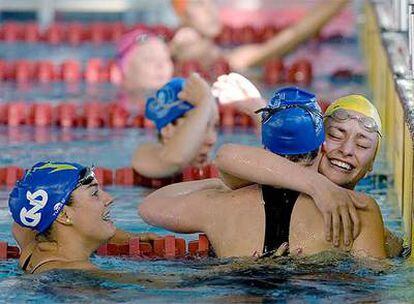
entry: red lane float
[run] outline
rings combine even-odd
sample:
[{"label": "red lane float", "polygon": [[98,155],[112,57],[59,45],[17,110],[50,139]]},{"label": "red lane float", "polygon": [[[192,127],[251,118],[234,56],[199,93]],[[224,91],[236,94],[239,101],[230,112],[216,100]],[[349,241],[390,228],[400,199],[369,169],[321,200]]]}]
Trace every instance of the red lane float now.
[{"label": "red lane float", "polygon": [[189,241],[188,248],[184,239],[170,235],[148,242],[142,242],[137,238],[133,238],[129,240],[128,244],[113,244],[109,243],[103,245],[95,252],[99,255],[104,256],[127,256],[133,258],[139,258],[170,259],[190,257],[208,257],[210,250],[210,244],[205,234],[200,234],[198,240]]},{"label": "red lane float", "polygon": [[295,61],[289,69],[287,73],[287,81],[290,83],[298,84],[304,86],[309,86],[312,81],[313,76],[312,71],[312,65],[310,61],[305,59]]},{"label": "red lane float", "polygon": [[[37,82],[46,83],[54,81],[58,81],[70,83],[84,81],[89,84],[104,83],[104,82],[119,83],[121,75],[116,63],[114,60],[105,60],[98,58],[91,58],[84,65],[75,60],[65,60],[60,65],[47,60],[37,61],[23,60],[9,61],[0,61],[0,80],[9,81],[15,81],[19,83]],[[296,60],[290,67],[286,67],[281,59],[275,59],[267,62],[264,66],[262,79],[266,84],[271,86],[282,83],[286,81],[290,83],[308,86],[312,80],[312,65],[308,60],[304,59]],[[231,70],[228,62],[223,58],[219,58],[207,69],[200,61],[192,60],[177,62],[174,69],[176,76],[188,77],[191,73],[196,72],[208,80],[214,81],[220,75],[229,73]]]},{"label": "red lane float", "polygon": [[[219,176],[218,170],[212,163],[200,168],[190,167],[185,169],[182,174],[168,178],[150,178],[142,176],[133,169],[128,167],[113,169],[98,167],[95,168],[95,175],[100,184],[104,186],[110,185],[135,186],[141,186],[153,188],[159,188],[174,183],[185,181],[190,181],[211,178],[215,178]],[[25,169],[15,166],[8,166],[6,167],[0,167],[0,186],[13,187],[17,180],[22,179]]]},{"label": "red lane float", "polygon": [[[120,244],[108,243],[101,246],[96,250],[96,254],[102,256],[121,256],[139,259],[145,258],[158,259],[171,259],[191,257],[205,257],[209,256],[210,250],[210,244],[206,235],[204,234],[199,234],[199,239],[197,240],[190,241],[187,248],[185,239],[183,239],[170,235],[148,242],[143,242],[138,239],[140,238],[131,238],[127,244]],[[16,246],[12,246],[5,242],[0,242],[0,260],[12,259],[16,259],[20,257],[20,249]]]},{"label": "red lane float", "polygon": [[263,77],[263,81],[269,86],[281,83],[284,81],[284,72],[285,74],[283,61],[280,59],[276,59],[272,60],[269,60],[264,66]]},{"label": "red lane float", "polygon": [[11,259],[15,259],[20,257],[20,251],[18,247],[16,246],[11,246],[6,242],[0,242],[0,260]]},{"label": "red lane float", "polygon": [[[27,125],[40,126],[55,126],[67,128],[81,127],[88,128],[126,128],[133,127],[137,128],[154,129],[155,125],[152,121],[145,118],[142,114],[137,114],[134,118],[131,114],[130,111],[118,103],[114,102],[108,104],[99,102],[87,102],[80,105],[73,103],[61,103],[56,105],[46,102],[30,104],[22,102],[9,102],[11,103],[0,104],[0,124],[11,126]],[[219,107],[220,121],[220,126],[228,128],[239,127],[249,127],[253,126],[253,122],[252,118],[244,113],[239,112],[234,105],[224,105]]]}]

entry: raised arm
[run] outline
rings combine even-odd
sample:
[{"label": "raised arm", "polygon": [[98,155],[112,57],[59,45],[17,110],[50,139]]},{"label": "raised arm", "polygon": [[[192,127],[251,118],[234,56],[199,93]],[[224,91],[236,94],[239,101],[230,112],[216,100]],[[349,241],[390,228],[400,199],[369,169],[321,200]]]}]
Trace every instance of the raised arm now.
[{"label": "raised arm", "polygon": [[167,229],[175,232],[186,233],[205,232],[204,229],[215,212],[215,200],[211,199],[219,192],[228,190],[219,179],[207,179],[205,180],[179,183],[170,185],[162,188],[154,192],[145,198],[138,208],[139,215],[149,224]]},{"label": "raised arm", "polygon": [[184,89],[179,95],[180,98],[193,104],[195,108],[187,112],[184,118],[178,119],[175,126],[168,125],[161,130],[166,136],[172,133],[170,138],[162,143],[149,143],[141,145],[137,150],[134,155],[132,163],[133,168],[141,174],[148,177],[155,178],[159,178],[172,176],[182,171],[194,158],[203,142],[208,125],[212,120],[212,116],[215,115],[216,107],[215,101],[211,94],[208,84],[198,74],[193,74],[186,82]]},{"label": "raised arm", "polygon": [[[313,170],[296,164],[282,157],[261,148],[232,144],[226,144],[219,149],[216,159],[216,163],[222,175],[224,183],[232,189],[252,183],[263,184],[277,187],[290,189],[307,194],[312,197],[316,205],[324,217],[326,239],[333,242],[337,247],[339,244],[339,237],[341,222],[344,230],[344,239],[346,244],[350,244],[352,238],[354,238],[359,234],[360,228],[360,222],[355,207],[364,208],[365,204],[357,200],[353,191],[342,188],[331,182],[329,179]],[[319,164],[319,159],[314,160]]]},{"label": "raised arm", "polygon": [[317,5],[309,10],[309,13],[305,15],[303,19],[296,24],[288,27],[280,32],[274,37],[262,44],[248,45],[239,47],[232,50],[227,56],[229,63],[233,70],[242,70],[252,66],[264,63],[267,59],[281,57],[296,47],[301,43],[313,36],[347,4],[349,0],[331,0],[329,1],[322,1]]}]

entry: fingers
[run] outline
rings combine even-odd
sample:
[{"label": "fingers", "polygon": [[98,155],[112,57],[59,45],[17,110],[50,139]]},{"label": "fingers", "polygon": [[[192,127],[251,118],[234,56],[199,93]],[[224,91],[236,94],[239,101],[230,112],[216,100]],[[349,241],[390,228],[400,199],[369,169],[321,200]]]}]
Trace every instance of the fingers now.
[{"label": "fingers", "polygon": [[353,225],[353,239],[356,239],[360,232],[360,222],[359,217],[355,208],[354,205],[350,204],[349,208],[349,212]]},{"label": "fingers", "polygon": [[282,256],[288,253],[289,247],[288,243],[287,242],[283,242],[285,243],[282,243],[276,251],[274,255],[275,256]]},{"label": "fingers", "polygon": [[339,246],[339,242],[340,226],[340,219],[338,213],[336,213],[336,212],[332,214],[333,236],[333,242],[334,246]]},{"label": "fingers", "polygon": [[323,213],[324,220],[324,224],[325,232],[326,241],[331,242],[332,238],[332,218],[330,213]]},{"label": "fingers", "polygon": [[341,209],[341,218],[343,226],[344,236],[344,242],[346,246],[350,246],[349,245],[351,242],[352,229],[352,225],[349,214],[348,209],[349,208],[343,207]]}]

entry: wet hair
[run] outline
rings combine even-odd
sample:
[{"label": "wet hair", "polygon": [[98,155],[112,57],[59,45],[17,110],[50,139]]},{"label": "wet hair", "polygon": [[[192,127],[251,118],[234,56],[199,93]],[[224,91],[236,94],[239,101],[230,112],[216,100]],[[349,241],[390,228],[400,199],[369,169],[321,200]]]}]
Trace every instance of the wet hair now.
[{"label": "wet hair", "polygon": [[[51,224],[49,228],[42,233],[37,234],[36,236],[36,240],[40,242],[51,241],[55,241],[53,237],[53,223]],[[85,168],[81,170],[79,177],[79,183],[77,186],[72,192],[78,188],[79,187],[85,185],[89,185],[94,179],[93,175],[86,178],[85,177],[87,173],[88,173],[90,169],[89,168]],[[74,202],[72,194],[71,194],[69,198],[69,199],[65,205],[67,206],[71,206]]]},{"label": "wet hair", "polygon": [[312,161],[317,157],[319,150],[319,148],[312,151],[302,154],[284,155],[282,153],[281,157],[282,156],[293,162],[303,162],[307,163]]}]

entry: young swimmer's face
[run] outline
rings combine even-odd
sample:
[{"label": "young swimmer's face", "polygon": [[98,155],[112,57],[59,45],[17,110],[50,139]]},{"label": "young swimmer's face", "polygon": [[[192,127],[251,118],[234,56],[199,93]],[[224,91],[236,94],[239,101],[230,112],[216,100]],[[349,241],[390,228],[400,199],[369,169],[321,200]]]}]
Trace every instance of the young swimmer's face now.
[{"label": "young swimmer's face", "polygon": [[[204,139],[195,157],[190,164],[193,166],[199,167],[204,165],[208,163],[209,159],[209,155],[212,148],[217,140],[217,130],[219,122],[219,114],[217,108],[215,108],[214,112],[207,125],[206,133],[205,131],[204,135]],[[162,142],[165,144],[174,134],[179,126],[180,126],[186,122],[186,118],[184,114],[184,116],[176,120],[174,124],[169,124],[166,129],[168,128],[168,132],[162,132]]]},{"label": "young swimmer's face", "polygon": [[192,0],[188,1],[188,5],[186,9],[186,14],[184,17],[184,23],[189,26],[193,27],[195,29],[204,36],[212,38],[216,36],[220,33],[221,29],[221,22],[219,18],[218,9],[214,2],[211,0]]},{"label": "young swimmer's face", "polygon": [[[351,119],[344,122],[340,122],[328,117],[325,123],[326,137],[323,155],[319,167],[319,172],[338,185],[348,188],[353,188],[361,178],[365,176],[367,172],[371,170],[375,158],[378,141],[378,136],[376,132],[369,132],[360,125],[356,119]],[[354,111],[347,111],[355,117],[363,117],[364,115]]]},{"label": "young swimmer's face", "polygon": [[123,81],[123,85],[126,90],[133,91],[141,89],[149,90],[154,90],[160,87],[170,80],[173,74],[173,65],[167,45],[160,39],[156,38],[152,38],[147,41],[141,43],[131,51],[123,67],[124,76]]},{"label": "young swimmer's face", "polygon": [[111,238],[115,233],[116,229],[110,218],[109,208],[113,201],[113,198],[106,192],[101,189],[96,179],[95,179],[89,184],[80,186],[72,192],[72,199],[73,203],[69,206],[66,206],[70,215],[73,227],[77,232],[85,238],[102,243],[103,242]]}]

